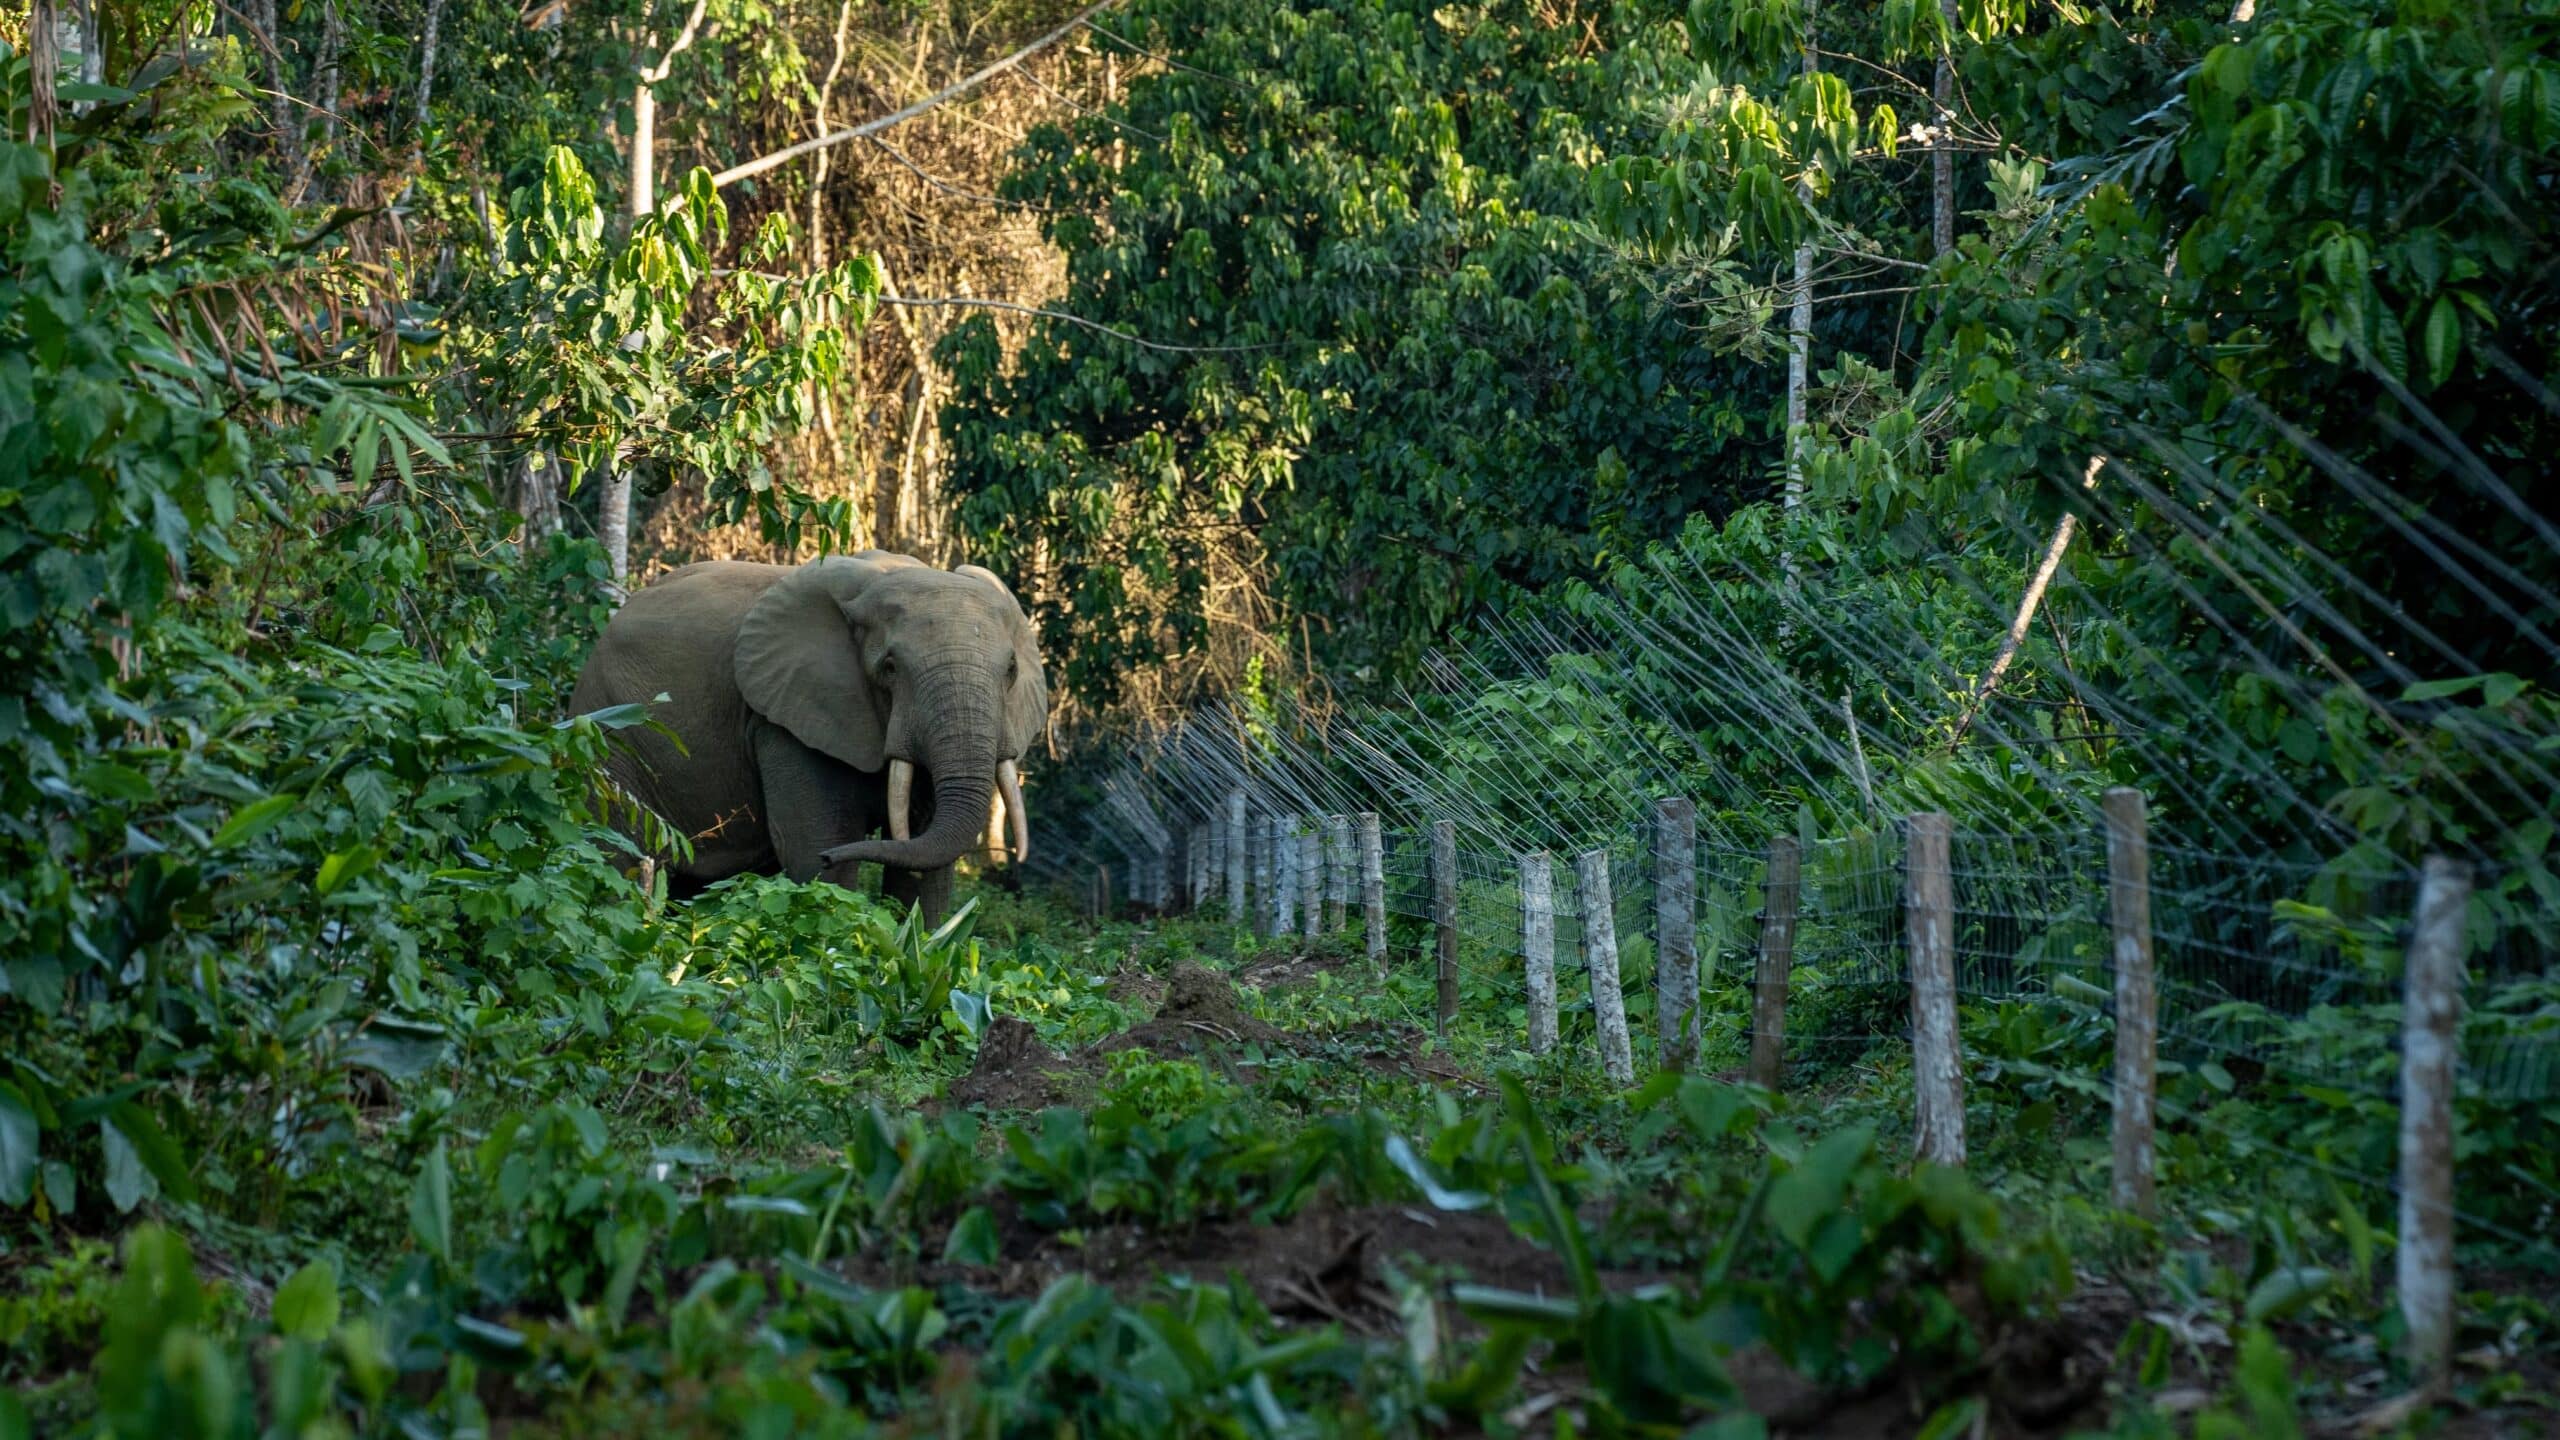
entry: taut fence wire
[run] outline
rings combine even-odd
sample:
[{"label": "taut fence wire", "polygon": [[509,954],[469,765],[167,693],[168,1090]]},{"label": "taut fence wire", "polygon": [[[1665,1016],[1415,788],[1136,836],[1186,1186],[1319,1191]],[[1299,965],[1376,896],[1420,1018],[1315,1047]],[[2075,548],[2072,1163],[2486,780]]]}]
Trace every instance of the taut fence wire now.
[{"label": "taut fence wire", "polygon": [[[1098,902],[1233,918],[1265,934],[1359,933],[1375,963],[1438,970],[1440,1013],[1527,1014],[1521,1046],[1585,1056],[1616,1081],[1635,1060],[1736,1070],[1768,1084],[1911,1044],[1922,1155],[1962,1159],[1961,1098],[1932,1096],[1937,1026],[1976,1045],[1947,1075],[2107,1103],[2113,1151],[2088,1160],[2118,1204],[2145,1209],[2160,1146],[2399,1199],[2406,1260],[2429,1225],[2549,1247],[2560,1230],[2560,1171],[2548,1159],[2560,1106],[2560,880],[2548,863],[2560,810],[2560,611],[2549,520],[2487,466],[2438,425],[2423,497],[2407,497],[2280,423],[2305,474],[2401,568],[2393,584],[2319,547],[2307,517],[2247,492],[2145,423],[2127,422],[2037,507],[1965,506],[1963,523],[1870,529],[1822,504],[1691,528],[1600,583],[1478,625],[1422,664],[1414,682],[1346,705],[1230,701],[1078,756],[1077,781],[1100,799],[1051,825],[1035,873]],[[2403,1162],[2458,1114],[2504,1125],[2537,1155],[2464,1154],[2446,1208]],[[2244,1126],[2244,1107],[2271,1102],[2300,1123]],[[2044,584],[2029,585],[2039,557],[2074,544]]]}]

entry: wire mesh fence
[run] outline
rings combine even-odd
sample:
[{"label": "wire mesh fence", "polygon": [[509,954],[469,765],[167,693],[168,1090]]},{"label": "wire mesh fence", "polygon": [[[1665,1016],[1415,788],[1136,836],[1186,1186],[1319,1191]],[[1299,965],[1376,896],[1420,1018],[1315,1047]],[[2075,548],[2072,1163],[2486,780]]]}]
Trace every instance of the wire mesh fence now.
[{"label": "wire mesh fence", "polygon": [[[1658,995],[1665,855],[1651,824],[1612,824],[1569,853],[1538,851],[1547,878],[1560,1048],[1595,1065],[1606,1044],[1590,961],[1606,931],[1640,1064],[1704,1065],[1740,1074],[1761,1026],[1771,1029],[1777,1075],[1817,1074],[1914,1039],[1912,893],[1905,825],[1896,821],[1833,836],[1784,837],[1793,854],[1781,1016],[1758,993],[1772,933],[1772,848],[1703,834],[1690,848],[1685,930],[1694,936],[1694,994]],[[2421,893],[2412,868],[2369,859],[2321,864],[2162,840],[2146,844],[2147,949],[2158,1063],[2171,1074],[2202,1077],[2207,1088],[2144,1098],[2167,1126],[2217,1134],[2219,1096],[2275,1093],[2316,1108],[2374,1113],[2401,1105],[2405,1084],[2404,976]],[[1197,784],[1134,767],[1121,778],[1117,843],[1128,896],[1144,894],[1150,869],[1186,878],[1149,901],[1158,908],[1228,914],[1228,881],[1240,872],[1249,890],[1239,911],[1263,932],[1301,932],[1308,909],[1271,903],[1280,893],[1340,896],[1320,925],[1363,929],[1361,896],[1374,889],[1395,940],[1390,963],[1435,965],[1443,933],[1467,1006],[1504,1019],[1530,1011],[1532,923],[1521,848],[1493,825],[1461,823],[1465,802],[1425,805],[1409,824],[1382,824],[1376,873],[1360,873],[1353,847],[1323,837],[1350,833],[1355,815],[1315,807],[1368,798],[1318,765],[1300,765],[1267,789],[1233,756]],[[1971,1034],[2028,1026],[2006,1064],[2046,1067],[2095,1100],[2113,1104],[2117,1079],[2104,1045],[2117,1024],[2122,938],[2111,904],[2111,852],[2104,829],[2094,826],[2017,832],[1968,827],[1949,836],[1945,928],[1955,999],[1976,1015]],[[2560,1102],[2560,957],[2533,911],[2475,905],[2466,909],[2455,1088],[2466,1104],[2540,1106]],[[2357,1147],[2253,1133],[2246,1143],[2328,1179],[2389,1194],[2399,1183],[2386,1129],[2369,1126]],[[2473,1231],[2516,1239],[2560,1220],[2560,1193],[2520,1212],[2508,1195],[2492,1214],[2456,1199],[2455,1215]],[[1150,859],[1152,836],[1169,848],[1245,846],[1249,865]],[[1588,904],[1579,859],[1602,856],[1611,894],[1605,915]],[[1453,841],[1446,880],[1434,873],[1432,831],[1445,824]],[[1653,1023],[1665,1005],[1690,1013],[1675,1039]],[[1090,837],[1060,868],[1093,863]],[[2494,894],[2502,877],[2481,871],[2474,890]]]}]

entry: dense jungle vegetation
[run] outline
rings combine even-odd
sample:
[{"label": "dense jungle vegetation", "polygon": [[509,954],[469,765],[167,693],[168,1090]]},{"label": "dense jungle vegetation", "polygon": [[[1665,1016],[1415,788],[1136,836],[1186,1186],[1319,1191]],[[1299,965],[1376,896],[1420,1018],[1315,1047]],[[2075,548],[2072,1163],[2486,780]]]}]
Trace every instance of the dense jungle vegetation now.
[{"label": "dense jungle vegetation", "polygon": [[[44,0],[0,17],[0,1436],[1187,1435],[2550,1435],[2560,1428],[2560,878],[2552,872],[2560,717],[2560,11],[2555,1],[1499,0],[894,0]],[[1608,1086],[1576,1053],[1526,1054],[1515,978],[1480,965],[1442,1034],[1423,935],[1399,917],[1383,972],[1350,934],[1301,941],[1197,916],[1091,914],[1068,901],[1107,769],[1202,701],[1231,705],[1246,746],[1320,745],[1307,716],[1367,715],[1509,844],[1633,823],[1669,773],[1727,842],[1858,832],[1922,806],[2007,836],[2076,824],[2104,786],[2143,787],[2164,833],[2303,877],[2267,920],[2327,938],[2366,988],[2396,983],[2401,949],[2355,881],[2447,852],[2473,861],[2474,1037],[2507,1047],[2457,1094],[2462,1328],[2450,1374],[2409,1371],[2390,1286],[2398,1008],[2332,993],[2223,1015],[2355,1082],[2305,1087],[2270,1064],[2164,1063],[2158,1217],[2108,1203],[2105,1005],[2065,992],[1965,1007],[1975,1150],[1965,1171],[1912,1163],[1910,1055],[1889,990],[1811,987],[1787,1094],[1739,1082],[1737,1049]],[[635,817],[600,767],[643,712],[567,713],[579,665],[627,591],[693,558],[803,558],[878,546],[994,569],[1031,609],[1060,701],[1030,805],[1059,859],[931,929],[870,893],[749,876],[685,900],[635,866]]]}]

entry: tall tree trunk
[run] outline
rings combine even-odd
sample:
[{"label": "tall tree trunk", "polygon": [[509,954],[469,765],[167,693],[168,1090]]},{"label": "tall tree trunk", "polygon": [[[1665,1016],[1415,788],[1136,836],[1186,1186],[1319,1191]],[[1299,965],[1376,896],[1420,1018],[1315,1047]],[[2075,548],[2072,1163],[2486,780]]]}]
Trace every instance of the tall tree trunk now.
[{"label": "tall tree trunk", "polygon": [[537,549],[548,536],[560,528],[556,465],[544,451],[530,451],[516,461],[513,479],[513,507],[524,520],[523,543],[528,554]]},{"label": "tall tree trunk", "polygon": [[440,21],[444,0],[428,0],[424,17],[418,87],[414,112],[415,139],[422,158],[429,122],[437,62]]},{"label": "tall tree trunk", "polygon": [[56,95],[60,64],[59,47],[61,36],[53,0],[33,0],[29,16],[29,52],[30,90],[25,141],[30,145],[50,146],[56,115]]},{"label": "tall tree trunk", "polygon": [[[824,270],[828,262],[826,223],[826,203],[833,150],[819,151],[808,195],[808,222],[809,267],[812,273]],[[846,60],[848,32],[854,0],[840,0],[832,60],[816,92],[811,128],[811,138],[823,137],[828,131],[831,95]]]},{"label": "tall tree trunk", "polygon": [[321,135],[316,148],[305,148],[300,155],[292,197],[298,201],[308,196],[326,197],[326,186],[317,176],[317,167],[333,151],[339,128],[338,111],[340,99],[344,34],[343,17],[335,0],[324,0],[322,11],[322,34],[313,79]]},{"label": "tall tree trunk", "polygon": [[[634,222],[655,214],[654,161],[655,86],[667,79],[675,59],[695,42],[708,0],[696,0],[678,37],[651,63],[634,64],[633,116],[634,124],[630,154],[628,209]],[[606,551],[611,578],[617,590],[628,585],[631,480],[627,458],[617,453],[610,459],[600,487],[598,529]]]},{"label": "tall tree trunk", "polygon": [[[1794,253],[1790,311],[1787,390],[1787,455],[1783,499],[1786,509],[1801,506],[1805,493],[1801,444],[1806,422],[1812,316],[1813,245],[1809,238]],[[1808,0],[1801,54],[1802,74],[1812,75],[1818,68],[1815,25],[1818,12],[1815,0]],[[1798,183],[1798,198],[1809,210],[1815,197],[1809,178]]]},{"label": "tall tree trunk", "polygon": [[1954,249],[1956,228],[1954,154],[1950,146],[1954,76],[1952,48],[1961,23],[1956,0],[1940,0],[1940,7],[1948,32],[1947,44],[1937,61],[1933,87],[1932,147],[1933,255],[1943,255]]},{"label": "tall tree trunk", "polygon": [[290,97],[291,77],[283,55],[283,42],[277,0],[253,0],[249,18],[268,61],[269,109],[279,173],[288,177],[300,172],[300,119]]}]

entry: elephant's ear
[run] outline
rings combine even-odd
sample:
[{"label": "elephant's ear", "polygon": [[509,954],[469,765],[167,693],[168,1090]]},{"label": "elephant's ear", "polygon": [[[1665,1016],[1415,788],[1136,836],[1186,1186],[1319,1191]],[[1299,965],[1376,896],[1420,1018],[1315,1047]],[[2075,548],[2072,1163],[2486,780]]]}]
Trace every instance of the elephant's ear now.
[{"label": "elephant's ear", "polygon": [[738,632],[734,671],[741,694],[753,709],[811,747],[858,769],[876,771],[886,764],[884,725],[861,661],[856,635],[847,610],[880,575],[902,566],[869,555],[828,557],[805,565],[773,584],[745,615]]},{"label": "elephant's ear", "polygon": [[1014,629],[1014,646],[1020,675],[1009,691],[1006,702],[1005,741],[1007,755],[1027,757],[1047,730],[1049,698],[1033,623],[1007,585],[991,571],[973,564],[956,567],[955,573],[982,580],[1000,592],[1020,617]]}]

